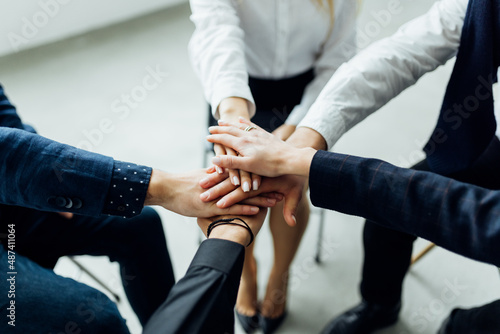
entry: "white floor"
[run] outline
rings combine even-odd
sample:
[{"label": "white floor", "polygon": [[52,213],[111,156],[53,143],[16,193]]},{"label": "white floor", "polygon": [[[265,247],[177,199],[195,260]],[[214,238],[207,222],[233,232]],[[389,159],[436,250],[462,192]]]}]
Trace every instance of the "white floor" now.
[{"label": "white floor", "polygon": [[[186,46],[193,28],[188,19],[189,7],[185,5],[58,43],[0,58],[0,79],[24,121],[35,125],[40,134],[73,145],[85,145],[95,151],[123,160],[136,162],[175,172],[201,167],[203,138],[205,134],[206,109],[200,86],[188,63]],[[294,264],[294,284],[290,290],[289,315],[280,333],[317,333],[328,320],[359,301],[358,286],[362,261],[362,219],[328,212],[323,240],[324,263],[318,266],[313,263],[318,225],[314,214]],[[500,297],[500,285],[497,269],[450,253],[442,249],[436,249],[411,269],[404,286],[404,304],[400,322],[395,326],[379,333],[434,333],[442,320],[454,307],[480,305]],[[335,147],[337,151],[383,159],[402,166],[407,166],[423,157],[420,149],[432,130],[452,65],[448,65],[426,76],[384,108],[348,133]],[[167,237],[177,277],[182,277],[196,249],[199,235],[194,221],[159,209],[164,220]],[[378,21],[374,12],[387,8],[390,1],[365,0],[360,17],[359,29],[375,36],[371,40],[389,35],[402,23],[425,11],[434,1],[400,0],[401,14],[391,16],[387,22]],[[149,71],[157,69],[169,75],[128,113],[116,113],[112,106],[138,86]],[[116,264],[110,264],[106,258],[80,257],[81,261],[124,298]],[[271,242],[268,230],[264,228],[257,243],[257,254],[259,265],[260,293],[264,292],[266,279],[271,263]],[[99,287],[65,258],[56,266],[56,272]],[[141,328],[125,299],[119,306],[133,333],[140,333]],[[109,133],[98,135],[96,131],[103,119],[109,119],[113,125]],[[461,286],[451,298],[442,294],[452,284]],[[419,240],[415,249],[423,248],[427,242]]]}]

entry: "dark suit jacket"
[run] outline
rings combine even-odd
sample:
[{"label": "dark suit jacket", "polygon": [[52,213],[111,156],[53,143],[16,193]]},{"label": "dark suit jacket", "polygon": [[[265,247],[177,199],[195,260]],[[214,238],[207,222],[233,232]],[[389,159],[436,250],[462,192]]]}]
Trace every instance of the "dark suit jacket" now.
[{"label": "dark suit jacket", "polygon": [[[115,202],[119,201],[118,193],[113,194],[111,184],[116,184],[120,187],[140,189],[140,194],[134,193],[134,199],[141,198],[135,206],[142,208],[151,170],[149,167],[115,161],[110,157],[78,149],[37,135],[31,127],[23,125],[14,107],[5,96],[2,86],[0,88],[0,224],[7,223],[2,221],[1,205],[13,205],[47,211],[67,211],[90,216],[96,216],[105,213],[124,215],[121,210],[111,207],[104,201],[111,199]],[[244,247],[228,240],[206,240],[200,247],[185,276],[172,288],[167,300],[152,317],[146,326],[145,333],[232,333],[234,329],[234,320],[233,311],[240,279],[244,256]],[[122,165],[131,167],[126,169],[128,174],[115,175],[117,168]],[[139,183],[141,173],[144,183]],[[123,175],[127,176],[128,181],[123,181]]]},{"label": "dark suit jacket", "polygon": [[389,228],[422,237],[456,253],[481,261],[500,266],[500,191],[490,190],[457,181],[432,173],[399,168],[379,160],[362,158],[326,152],[319,150],[313,159],[310,170],[310,194],[313,205],[352,215],[362,216]]},{"label": "dark suit jacket", "polygon": [[218,333],[222,334],[229,333],[234,333],[234,309],[243,265],[245,249],[242,245],[224,240],[216,239],[208,239],[202,243],[185,276],[172,289],[166,301],[151,318],[144,329],[144,334],[185,333]]}]

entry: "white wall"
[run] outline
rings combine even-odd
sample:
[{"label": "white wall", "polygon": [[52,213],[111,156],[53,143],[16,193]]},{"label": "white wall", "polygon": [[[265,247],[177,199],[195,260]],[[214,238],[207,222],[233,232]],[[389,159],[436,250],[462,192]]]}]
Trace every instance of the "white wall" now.
[{"label": "white wall", "polygon": [[0,0],[0,56],[62,39],[132,18],[170,6],[187,1],[187,0],[64,0]]}]

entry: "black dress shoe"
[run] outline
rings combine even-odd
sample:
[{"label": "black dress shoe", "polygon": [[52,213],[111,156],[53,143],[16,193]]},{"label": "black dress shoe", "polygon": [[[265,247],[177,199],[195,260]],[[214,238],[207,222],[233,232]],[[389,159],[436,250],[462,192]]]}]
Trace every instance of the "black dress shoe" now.
[{"label": "black dress shoe", "polygon": [[248,334],[252,333],[257,329],[259,328],[260,323],[259,318],[260,320],[259,314],[257,313],[253,316],[246,316],[241,314],[237,311],[236,310],[236,315],[244,331]]},{"label": "black dress shoe", "polygon": [[273,333],[280,327],[287,315],[287,312],[285,308],[285,312],[281,315],[275,318],[269,318],[261,316],[261,326],[264,334],[271,334]]},{"label": "black dress shoe", "polygon": [[376,330],[392,325],[397,321],[401,305],[400,303],[391,307],[374,304],[363,301],[363,302],[334,319],[324,328],[321,334],[369,334]]}]

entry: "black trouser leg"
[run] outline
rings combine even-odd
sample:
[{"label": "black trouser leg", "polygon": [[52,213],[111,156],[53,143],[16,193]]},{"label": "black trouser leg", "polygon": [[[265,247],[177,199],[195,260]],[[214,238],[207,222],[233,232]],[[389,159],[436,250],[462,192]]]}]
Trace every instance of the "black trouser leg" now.
[{"label": "black trouser leg", "polygon": [[[413,244],[416,239],[415,236],[385,228],[372,221],[366,221],[364,226],[363,239],[365,255],[362,274],[361,291],[361,295],[366,301],[380,305],[393,306],[400,302],[401,298],[403,280],[410,266]],[[420,170],[428,170],[427,162],[423,161],[414,166],[413,169]]]},{"label": "black trouser leg", "polygon": [[366,221],[364,228],[363,238],[365,253],[365,258],[363,266],[361,289],[362,296],[366,301],[380,305],[393,306],[400,302],[402,289],[402,283],[410,264],[413,244],[415,236],[385,228],[371,221]]}]

